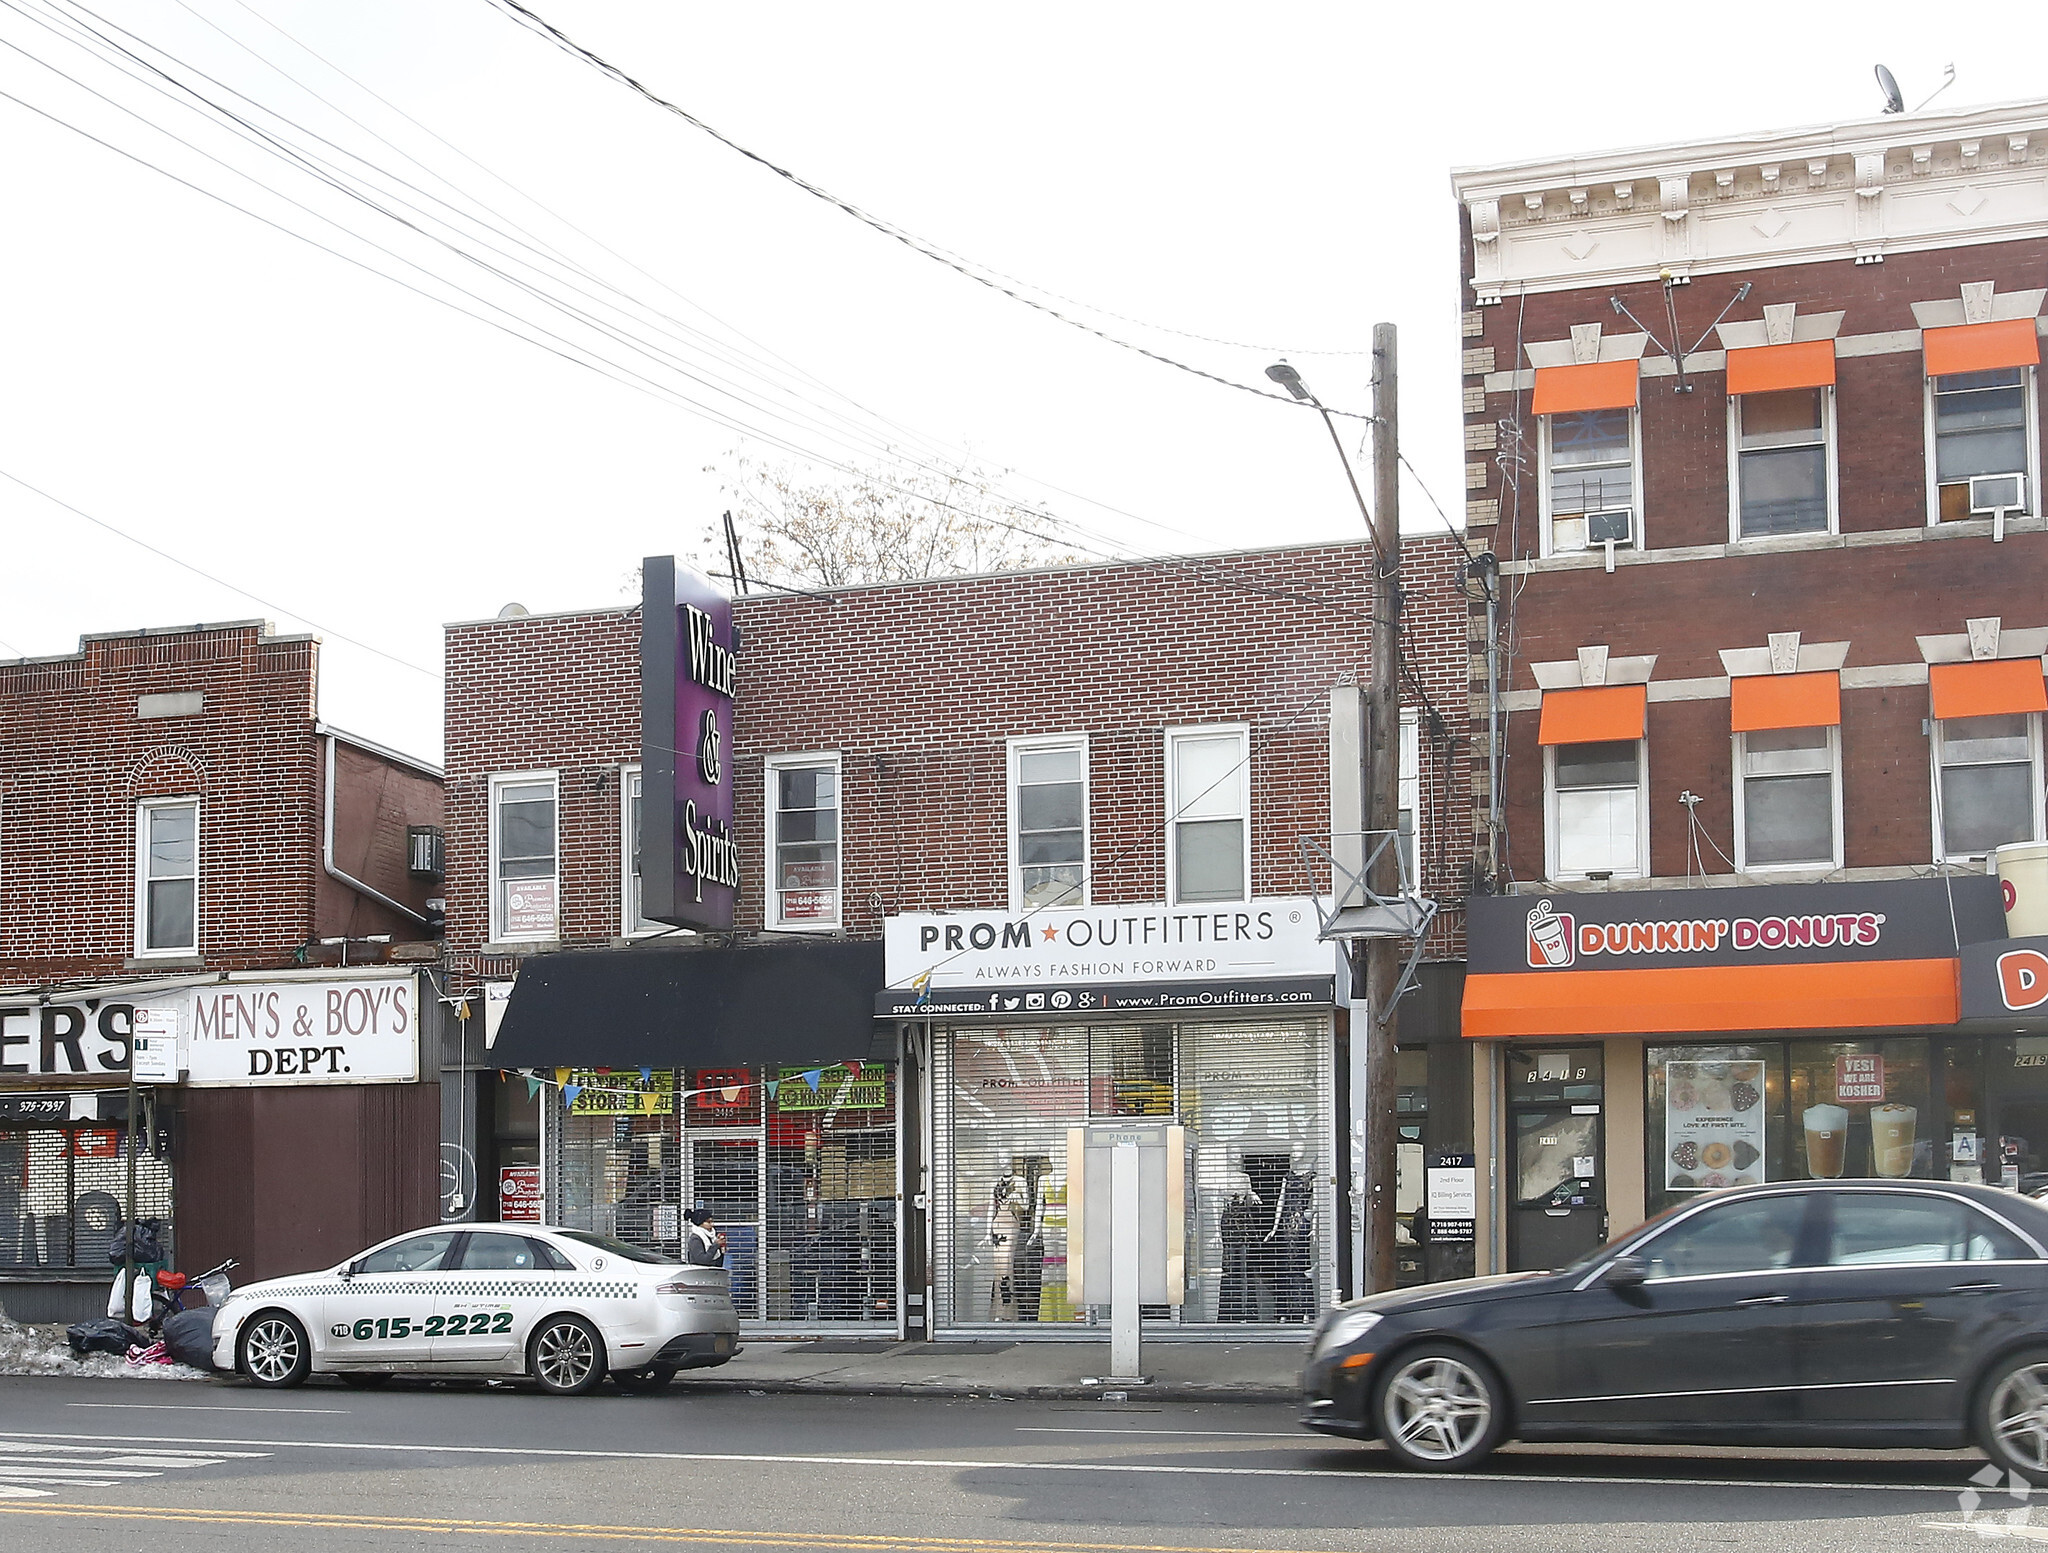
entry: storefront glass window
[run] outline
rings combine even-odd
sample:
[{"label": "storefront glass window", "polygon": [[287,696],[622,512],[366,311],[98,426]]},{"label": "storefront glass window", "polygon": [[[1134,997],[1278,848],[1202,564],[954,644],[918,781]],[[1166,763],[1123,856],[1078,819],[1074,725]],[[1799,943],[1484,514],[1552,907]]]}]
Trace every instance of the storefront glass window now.
[{"label": "storefront glass window", "polygon": [[734,1301],[743,1321],[823,1326],[897,1322],[897,1097],[893,1064],[849,1063],[812,1069],[756,1068],[571,1072],[580,1087],[567,1108],[550,1112],[548,1157],[553,1222],[608,1235],[680,1260],[685,1211],[701,1206],[724,1236]]},{"label": "storefront glass window", "polygon": [[1067,1131],[1097,1120],[1126,1116],[1179,1122],[1186,1129],[1188,1202],[1187,1293],[1183,1308],[1147,1310],[1148,1317],[1186,1322],[1307,1322],[1332,1293],[1328,1027],[1319,1020],[957,1029],[940,1041],[942,1117],[938,1176],[948,1196],[939,1221],[940,1307],[954,1325],[1085,1320],[1067,1294]]},{"label": "storefront glass window", "polygon": [[1790,1043],[1790,1176],[1800,1179],[1873,1176],[1893,1178],[1933,1176],[1935,1115],[1930,1108],[1928,1039],[1917,1037],[1874,1041],[1795,1041]]},{"label": "storefront glass window", "polygon": [[1651,1214],[1718,1187],[1783,1179],[1785,1058],[1782,1043],[1656,1047],[1648,1048],[1645,1134],[1647,1143],[1646,1208]]},{"label": "storefront glass window", "polygon": [[[127,1175],[127,1135],[123,1123],[58,1126],[0,1126],[0,1268],[78,1269],[104,1276],[108,1268],[107,1251],[123,1215]],[[154,1156],[145,1142],[137,1163],[136,1218],[155,1222],[167,1253],[171,1250],[172,1182],[168,1161]]]}]

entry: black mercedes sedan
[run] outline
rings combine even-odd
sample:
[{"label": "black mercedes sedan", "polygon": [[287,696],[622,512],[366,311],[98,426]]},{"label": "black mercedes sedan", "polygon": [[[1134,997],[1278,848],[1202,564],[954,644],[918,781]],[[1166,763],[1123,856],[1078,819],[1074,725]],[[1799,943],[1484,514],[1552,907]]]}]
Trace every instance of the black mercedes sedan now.
[{"label": "black mercedes sedan", "polygon": [[1448,1471],[1471,1466],[1505,1440],[1873,1447],[1979,1447],[2001,1468],[2048,1485],[2048,1206],[1998,1189],[1920,1180],[1777,1184],[1717,1191],[1670,1210],[1561,1271],[1484,1278],[1371,1296],[1336,1307],[1317,1326],[1303,1374],[1303,1425],[1324,1432],[1380,1441],[1407,1466]]}]

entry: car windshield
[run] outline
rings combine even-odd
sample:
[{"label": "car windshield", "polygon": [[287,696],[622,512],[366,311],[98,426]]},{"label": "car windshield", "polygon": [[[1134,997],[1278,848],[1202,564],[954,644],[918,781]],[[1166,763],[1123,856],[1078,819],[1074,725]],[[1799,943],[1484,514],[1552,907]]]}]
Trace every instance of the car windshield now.
[{"label": "car windshield", "polygon": [[648,1265],[661,1266],[674,1265],[676,1260],[605,1235],[591,1232],[566,1230],[558,1232],[565,1238],[624,1259]]}]

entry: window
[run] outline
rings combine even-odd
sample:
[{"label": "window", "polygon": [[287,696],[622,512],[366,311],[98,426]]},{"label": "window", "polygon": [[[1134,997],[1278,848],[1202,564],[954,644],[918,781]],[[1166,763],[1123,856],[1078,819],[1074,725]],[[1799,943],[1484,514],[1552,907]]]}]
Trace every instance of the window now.
[{"label": "window", "polygon": [[500,1233],[471,1233],[468,1239],[459,1264],[461,1270],[536,1270],[545,1265],[538,1254],[538,1243],[519,1236]]},{"label": "window", "polygon": [[640,838],[641,834],[643,775],[639,767],[627,767],[622,770],[622,835],[621,839],[622,881],[621,912],[622,933],[627,936],[663,930],[666,925],[642,916],[643,882]]},{"label": "window", "polygon": [[1552,855],[1548,872],[1553,877],[1642,877],[1648,854],[1646,779],[1643,740],[1558,745],[1548,748],[1551,807],[1548,830]]},{"label": "window", "polygon": [[1841,866],[1838,741],[1835,727],[1745,731],[1735,736],[1738,779],[1736,797],[1736,867],[1741,870],[1778,867]]},{"label": "window", "polygon": [[1937,852],[1943,860],[1981,857],[2006,842],[2040,839],[2039,719],[2032,713],[2010,713],[1935,721],[1937,773],[1936,808]]},{"label": "window", "polygon": [[1548,554],[1567,554],[1600,547],[1609,530],[1600,525],[1589,525],[1587,515],[1620,510],[1631,513],[1629,533],[1633,536],[1636,480],[1635,411],[1629,407],[1554,414],[1543,417],[1544,493]]},{"label": "window", "polygon": [[1011,897],[1016,910],[1044,906],[1078,906],[1087,904],[1087,803],[1088,751],[1085,739],[1012,741],[1009,751],[1010,786]]},{"label": "window", "polygon": [[1651,1280],[1764,1272],[1795,1266],[1807,1201],[1804,1196],[1786,1195],[1761,1197],[1703,1209],[1652,1238],[1642,1250]]},{"label": "window", "polygon": [[182,798],[145,801],[138,809],[136,935],[138,954],[191,954],[197,951],[198,799]]},{"label": "window", "polygon": [[1969,1205],[1952,1199],[1896,1193],[1843,1193],[1832,1198],[1833,1225],[1827,1262],[1834,1267],[1909,1263],[2031,1259],[2032,1254],[2015,1235]]},{"label": "window", "polygon": [[768,873],[771,884],[766,916],[770,928],[802,930],[836,930],[841,920],[840,827],[840,764],[836,754],[771,758],[766,764]]},{"label": "window", "polygon": [[1403,864],[1408,880],[1416,882],[1416,827],[1420,804],[1420,754],[1418,713],[1412,709],[1403,709],[1401,716],[1401,740],[1399,754],[1399,787],[1397,828]]},{"label": "window", "polygon": [[1730,400],[1736,515],[1735,538],[1829,531],[1832,526],[1830,434],[1832,418],[1832,388],[1804,387],[1738,395]]},{"label": "window", "polygon": [[550,940],[559,937],[557,786],[553,773],[524,776],[500,776],[492,778],[492,936],[494,940]]},{"label": "window", "polygon": [[[1971,519],[1968,482],[1972,475],[2032,473],[2031,403],[2034,389],[2032,368],[2009,367],[1929,378],[1929,422],[1934,451],[1934,522],[1951,522]],[[2021,512],[2031,513],[2035,504],[2032,478],[2025,482]]]},{"label": "window", "polygon": [[443,1231],[414,1236],[373,1251],[361,1259],[354,1270],[359,1274],[415,1272],[439,1270],[443,1259],[456,1238],[456,1231]]},{"label": "window", "polygon": [[1249,729],[1241,726],[1169,730],[1166,737],[1169,889],[1174,904],[1246,900],[1249,873],[1248,772]]}]

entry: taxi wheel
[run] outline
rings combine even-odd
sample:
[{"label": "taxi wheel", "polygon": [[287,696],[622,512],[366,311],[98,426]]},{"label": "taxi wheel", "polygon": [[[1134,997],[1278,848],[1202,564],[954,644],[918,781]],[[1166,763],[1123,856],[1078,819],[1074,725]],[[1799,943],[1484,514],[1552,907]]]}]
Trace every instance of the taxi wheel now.
[{"label": "taxi wheel", "polygon": [[1406,1467],[1453,1472],[1471,1466],[1492,1451],[1506,1426],[1506,1394],[1489,1366],[1472,1351],[1449,1345],[1430,1345],[1394,1354],[1375,1393],[1373,1423],[1378,1437]]},{"label": "taxi wheel", "polygon": [[662,1390],[675,1378],[677,1371],[674,1367],[657,1365],[634,1370],[616,1372],[612,1377],[622,1390],[635,1394],[650,1394]]},{"label": "taxi wheel", "polygon": [[2000,1468],[2038,1486],[2048,1486],[2048,1349],[2034,1348],[2008,1356],[1996,1363],[1977,1391],[1971,1422],[1976,1440],[1989,1458]]},{"label": "taxi wheel", "polygon": [[394,1378],[391,1372],[353,1372],[340,1375],[340,1379],[344,1385],[356,1389],[375,1389],[387,1384]]},{"label": "taxi wheel", "polygon": [[284,1311],[268,1311],[255,1316],[244,1327],[239,1338],[239,1367],[258,1387],[281,1388],[300,1385],[310,1370],[310,1346],[303,1324]]},{"label": "taxi wheel", "polygon": [[561,1314],[538,1325],[529,1344],[529,1371],[544,1390],[557,1395],[580,1395],[593,1390],[606,1374],[604,1343],[596,1328],[582,1317]]}]

